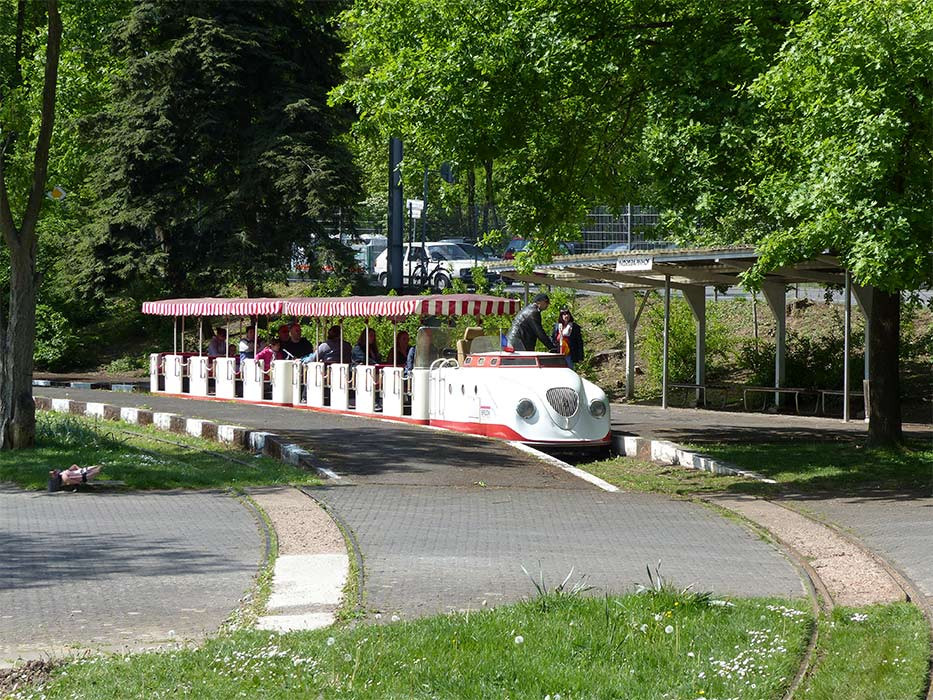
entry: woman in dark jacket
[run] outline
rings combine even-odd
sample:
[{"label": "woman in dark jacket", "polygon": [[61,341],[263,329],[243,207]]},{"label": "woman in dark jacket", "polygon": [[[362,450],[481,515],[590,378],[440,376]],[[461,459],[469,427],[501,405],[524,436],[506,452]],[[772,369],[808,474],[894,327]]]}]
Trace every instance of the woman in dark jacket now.
[{"label": "woman in dark jacket", "polygon": [[553,335],[557,346],[562,354],[567,358],[568,366],[573,370],[575,363],[583,361],[584,353],[582,332],[579,326],[574,320],[569,308],[562,308],[559,313],[558,321],[554,324]]}]

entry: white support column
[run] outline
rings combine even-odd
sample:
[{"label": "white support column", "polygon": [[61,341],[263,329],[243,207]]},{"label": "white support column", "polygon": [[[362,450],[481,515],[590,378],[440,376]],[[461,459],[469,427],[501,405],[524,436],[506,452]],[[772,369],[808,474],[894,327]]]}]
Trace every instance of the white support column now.
[{"label": "white support column", "polygon": [[852,298],[851,289],[851,276],[848,268],[845,272],[844,305],[844,347],[843,370],[843,422],[849,422],[850,418],[850,346],[851,324],[851,302]]},{"label": "white support column", "polygon": [[[785,303],[786,295],[786,285],[775,282],[763,282],[762,287],[762,292],[774,316],[776,322],[775,345],[775,389],[784,386],[786,375],[786,307]],[[775,392],[775,405],[779,406],[781,402],[781,395]]]},{"label": "white support column", "polygon": [[[689,306],[695,318],[696,323],[695,360],[695,383],[700,386],[705,385],[705,359],[706,307],[705,286],[691,286],[683,290],[683,295]],[[698,405],[705,396],[700,396],[704,390],[696,389],[696,400]]]},{"label": "white support column", "polygon": [[662,379],[662,409],[667,409],[668,362],[669,342],[670,308],[670,275],[665,275],[664,300],[663,350]]},{"label": "white support column", "polygon": [[635,311],[635,305],[634,290],[620,290],[612,294],[625,322],[626,328],[625,355],[626,376],[625,385],[625,397],[629,399],[634,398],[635,368],[635,332],[637,321]]},{"label": "white support column", "polygon": [[[856,284],[852,284],[852,292],[863,315],[864,319],[864,383],[867,384],[870,380],[870,354],[869,350],[870,344],[871,315],[874,292],[874,287],[868,286],[864,287]],[[868,422],[870,413],[868,405],[866,400],[864,414],[864,422]],[[863,385],[863,389],[866,399],[868,396],[867,389]]]}]

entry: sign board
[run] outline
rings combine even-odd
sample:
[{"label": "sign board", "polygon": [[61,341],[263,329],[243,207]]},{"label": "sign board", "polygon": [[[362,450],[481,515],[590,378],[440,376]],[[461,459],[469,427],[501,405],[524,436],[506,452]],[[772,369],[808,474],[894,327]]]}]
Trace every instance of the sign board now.
[{"label": "sign board", "polygon": [[52,190],[46,194],[48,198],[54,201],[60,201],[64,199],[67,195],[65,190],[59,186],[54,186]]},{"label": "sign board", "polygon": [[411,218],[420,219],[424,206],[424,200],[414,199],[406,199],[406,208]]},{"label": "sign board", "polygon": [[645,271],[651,271],[653,267],[653,258],[650,256],[636,256],[632,257],[627,257],[619,258],[616,263],[616,272]]}]

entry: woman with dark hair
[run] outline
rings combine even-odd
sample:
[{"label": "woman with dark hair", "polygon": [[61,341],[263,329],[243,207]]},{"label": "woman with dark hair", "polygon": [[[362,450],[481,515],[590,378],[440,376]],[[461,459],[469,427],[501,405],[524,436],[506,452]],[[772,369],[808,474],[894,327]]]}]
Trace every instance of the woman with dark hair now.
[{"label": "woman with dark hair", "polygon": [[376,331],[372,328],[362,330],[356,344],[352,349],[351,354],[351,360],[353,364],[365,364],[372,365],[381,364],[382,360],[377,345]]},{"label": "woman with dark hair", "polygon": [[558,320],[554,325],[553,336],[561,354],[565,355],[569,367],[573,370],[575,363],[583,361],[584,353],[582,333],[579,325],[575,321],[569,309],[565,307],[560,309]]}]

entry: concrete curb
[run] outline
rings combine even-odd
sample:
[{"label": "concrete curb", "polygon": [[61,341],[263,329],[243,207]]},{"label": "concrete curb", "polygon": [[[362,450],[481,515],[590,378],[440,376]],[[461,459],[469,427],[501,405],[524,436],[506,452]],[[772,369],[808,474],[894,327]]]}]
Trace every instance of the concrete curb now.
[{"label": "concrete curb", "polygon": [[79,415],[106,420],[117,420],[137,425],[156,427],[164,431],[177,433],[237,446],[255,453],[260,453],[294,466],[315,472],[323,478],[334,480],[341,478],[332,471],[319,465],[310,451],[274,433],[252,430],[242,426],[216,423],[208,420],[189,418],[176,414],[128,407],[123,407],[97,402],[83,402],[74,400],[36,396],[34,400],[37,410]]},{"label": "concrete curb", "polygon": [[131,382],[110,382],[106,381],[100,382],[61,380],[37,379],[32,379],[32,387],[39,387],[75,388],[84,389],[100,389],[118,392],[146,392],[149,388],[149,383],[148,379],[143,381]]},{"label": "concrete curb", "polygon": [[741,476],[754,479],[765,483],[776,483],[776,481],[751,471],[741,469],[726,462],[689,450],[669,441],[612,433],[612,447],[619,455],[705,471],[716,474]]}]

